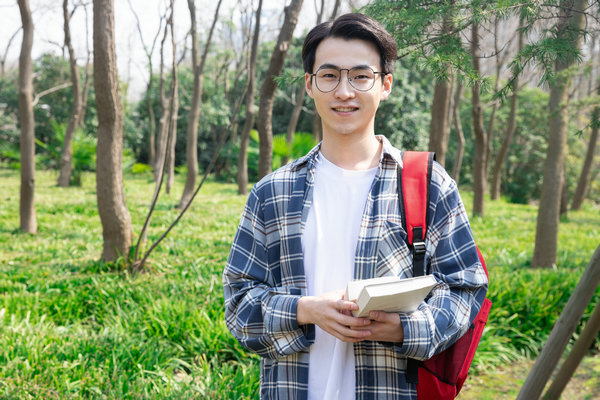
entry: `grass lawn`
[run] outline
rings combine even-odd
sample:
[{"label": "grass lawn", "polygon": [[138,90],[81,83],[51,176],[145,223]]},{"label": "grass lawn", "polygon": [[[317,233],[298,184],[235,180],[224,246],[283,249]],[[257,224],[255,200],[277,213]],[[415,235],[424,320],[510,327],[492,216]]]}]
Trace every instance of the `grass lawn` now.
[{"label": "grass lawn", "polygon": [[[127,270],[98,262],[102,244],[102,234],[96,204],[94,175],[84,175],[82,187],[60,188],[56,186],[57,173],[38,170],[36,185],[36,205],[39,233],[33,236],[19,232],[19,177],[17,172],[0,169],[0,382],[0,398],[66,399],[73,398],[139,399],[192,398],[231,399],[258,398],[259,359],[245,352],[230,335],[224,323],[221,275],[245,200],[236,194],[236,185],[210,182],[205,184],[188,213],[150,257],[151,272],[131,276]],[[474,235],[486,259],[491,276],[490,297],[494,304],[489,324],[476,357],[474,373],[465,388],[464,398],[512,398],[518,391],[517,385],[507,393],[506,386],[492,384],[507,365],[519,365],[512,377],[515,382],[526,377],[526,357],[535,357],[600,240],[600,207],[587,203],[582,211],[570,213],[561,225],[558,267],[553,270],[532,270],[528,268],[532,253],[536,219],[536,207],[488,201],[485,218],[472,219]],[[127,175],[125,185],[127,200],[136,235],[141,228],[153,191],[150,175]],[[156,209],[149,235],[150,240],[157,238],[178,213],[175,208],[184,185],[179,179],[171,195],[162,197]],[[600,385],[597,379],[584,394],[599,393]],[[471,204],[470,194],[464,191],[463,196],[468,210]],[[590,367],[597,371],[599,362]]]}]

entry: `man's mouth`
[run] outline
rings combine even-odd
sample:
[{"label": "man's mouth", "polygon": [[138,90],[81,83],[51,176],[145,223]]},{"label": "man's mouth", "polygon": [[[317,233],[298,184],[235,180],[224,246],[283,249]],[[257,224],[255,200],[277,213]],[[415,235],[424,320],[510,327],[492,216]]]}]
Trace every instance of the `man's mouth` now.
[{"label": "man's mouth", "polygon": [[350,112],[358,110],[358,107],[351,107],[348,106],[344,107],[333,107],[333,110],[339,112]]}]

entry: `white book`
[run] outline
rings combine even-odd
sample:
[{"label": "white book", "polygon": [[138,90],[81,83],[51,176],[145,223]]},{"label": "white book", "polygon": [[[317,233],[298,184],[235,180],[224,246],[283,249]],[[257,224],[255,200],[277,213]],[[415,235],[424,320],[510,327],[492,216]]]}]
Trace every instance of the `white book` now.
[{"label": "white book", "polygon": [[434,286],[438,283],[433,275],[426,275],[417,277],[402,279],[394,276],[352,281],[347,283],[346,294],[346,298],[350,301],[355,301],[360,309],[352,312],[355,317],[367,317],[371,311],[378,311],[410,313],[414,312],[429,293]]}]

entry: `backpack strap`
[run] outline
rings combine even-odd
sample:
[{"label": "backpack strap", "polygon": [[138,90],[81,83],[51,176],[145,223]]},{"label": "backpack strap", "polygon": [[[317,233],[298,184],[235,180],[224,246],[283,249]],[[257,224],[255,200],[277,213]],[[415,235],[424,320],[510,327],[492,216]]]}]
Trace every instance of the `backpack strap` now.
[{"label": "backpack strap", "polygon": [[[408,151],[402,153],[403,168],[397,170],[397,186],[400,211],[403,225],[408,237],[408,245],[412,248],[413,258],[413,276],[421,276],[426,274],[425,263],[425,255],[426,251],[425,242],[429,209],[429,189],[433,163],[436,154],[432,152],[422,152]],[[406,379],[408,383],[418,384],[418,370],[422,362],[409,358],[407,362]]]},{"label": "backpack strap", "polygon": [[402,153],[403,166],[402,170],[398,170],[397,176],[398,184],[398,193],[403,226],[407,233],[409,246],[413,251],[413,276],[421,276],[426,274],[424,262],[426,249],[425,242],[429,209],[429,187],[431,179],[432,167],[436,154],[432,152],[424,152],[408,151]]}]

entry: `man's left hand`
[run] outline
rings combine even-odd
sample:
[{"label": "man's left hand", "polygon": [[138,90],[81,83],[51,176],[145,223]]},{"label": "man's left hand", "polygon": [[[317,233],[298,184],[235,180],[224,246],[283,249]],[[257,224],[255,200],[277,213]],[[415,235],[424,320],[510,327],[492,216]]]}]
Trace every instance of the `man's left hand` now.
[{"label": "man's left hand", "polygon": [[[382,341],[389,342],[401,343],[404,338],[402,324],[399,315],[396,313],[391,313],[380,311],[372,311],[369,316],[371,323],[366,329],[372,333],[369,335],[368,340]],[[354,329],[365,329],[363,325],[362,327],[351,327]]]}]

